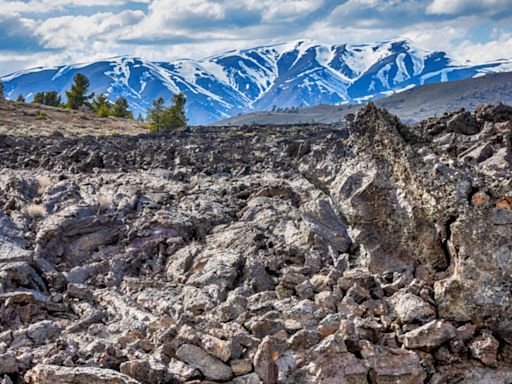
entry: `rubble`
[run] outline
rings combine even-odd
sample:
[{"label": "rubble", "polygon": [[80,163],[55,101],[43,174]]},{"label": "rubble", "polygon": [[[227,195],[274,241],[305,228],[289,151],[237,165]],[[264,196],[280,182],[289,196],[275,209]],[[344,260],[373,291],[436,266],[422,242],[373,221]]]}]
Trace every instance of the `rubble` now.
[{"label": "rubble", "polygon": [[268,127],[195,127],[159,135],[67,138],[57,135],[36,138],[0,136],[0,379],[2,383],[114,383],[118,384],[187,383],[283,384],[344,383],[509,383],[512,379],[512,296],[510,290],[512,271],[512,108],[504,106],[484,106],[475,113],[458,111],[411,126],[370,104],[347,125]]}]

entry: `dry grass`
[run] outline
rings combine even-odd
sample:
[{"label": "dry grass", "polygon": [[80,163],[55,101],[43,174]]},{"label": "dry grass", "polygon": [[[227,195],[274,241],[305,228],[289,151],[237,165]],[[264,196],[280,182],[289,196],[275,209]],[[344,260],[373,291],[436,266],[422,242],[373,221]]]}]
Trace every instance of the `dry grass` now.
[{"label": "dry grass", "polygon": [[47,214],[46,208],[44,206],[36,204],[30,204],[27,208],[27,213],[30,217],[34,218],[38,218],[43,217]]},{"label": "dry grass", "polygon": [[46,192],[47,188],[52,184],[52,180],[47,176],[40,176],[38,179],[38,194],[41,195]]},{"label": "dry grass", "polygon": [[135,135],[144,133],[148,133],[147,125],[138,121],[118,118],[100,118],[95,113],[75,111],[52,107],[4,100],[0,100],[0,134],[6,134],[18,136],[38,136],[51,135],[55,133],[60,133],[66,136],[100,136],[121,134],[130,135]]}]

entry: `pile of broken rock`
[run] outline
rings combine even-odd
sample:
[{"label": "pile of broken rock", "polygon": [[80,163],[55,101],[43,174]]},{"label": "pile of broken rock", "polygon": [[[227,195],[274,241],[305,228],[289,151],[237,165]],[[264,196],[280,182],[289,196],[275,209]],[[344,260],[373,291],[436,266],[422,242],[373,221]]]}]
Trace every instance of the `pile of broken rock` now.
[{"label": "pile of broken rock", "polygon": [[502,105],[481,107],[474,115],[463,110],[408,127],[386,112],[369,105],[347,126],[194,128],[159,136],[65,138],[57,135],[37,138],[0,136],[0,351],[0,382],[7,383],[58,384],[206,383],[263,384],[410,383],[469,383],[510,384],[512,380],[512,108]]}]

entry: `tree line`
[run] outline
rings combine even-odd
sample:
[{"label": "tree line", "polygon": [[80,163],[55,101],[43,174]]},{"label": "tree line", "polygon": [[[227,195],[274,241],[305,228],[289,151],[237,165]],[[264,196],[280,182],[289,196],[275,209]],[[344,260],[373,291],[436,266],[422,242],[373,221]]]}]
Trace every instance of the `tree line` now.
[{"label": "tree line", "polygon": [[[97,95],[88,92],[90,84],[89,80],[85,75],[78,73],[74,77],[70,90],[65,92],[66,96],[66,102],[62,103],[61,96],[55,91],[41,92],[35,93],[32,103],[49,106],[78,110],[88,109],[93,111],[100,117],[105,118],[110,116],[130,119],[134,118],[132,111],[130,111],[127,99],[123,97],[119,97],[113,104],[106,95],[102,94]],[[155,133],[182,127],[187,125],[187,120],[185,112],[186,97],[182,92],[173,96],[172,104],[166,107],[164,98],[160,97],[152,103],[152,107],[147,110],[147,121],[150,132]],[[4,98],[3,91],[3,85],[0,80],[0,98]],[[25,102],[25,98],[21,94],[17,99],[18,102]],[[141,116],[139,114],[139,120],[143,120]]]}]

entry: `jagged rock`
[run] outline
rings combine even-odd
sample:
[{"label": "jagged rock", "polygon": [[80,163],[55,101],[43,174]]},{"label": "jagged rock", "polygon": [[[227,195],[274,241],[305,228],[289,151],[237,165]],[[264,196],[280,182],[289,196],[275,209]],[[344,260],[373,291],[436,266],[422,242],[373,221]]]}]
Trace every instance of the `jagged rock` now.
[{"label": "jagged rock", "polygon": [[377,384],[398,383],[411,384],[422,383],[426,379],[427,375],[423,368],[419,357],[415,353],[398,349],[385,349],[372,356],[365,357],[369,367],[369,374],[371,382]]},{"label": "jagged rock", "polygon": [[2,210],[0,213],[0,264],[11,262],[30,262],[32,257],[32,253],[26,249],[26,242],[23,237],[23,233]]},{"label": "jagged rock", "polygon": [[9,353],[5,354],[0,354],[0,374],[15,373],[19,372],[18,371],[19,363],[16,359],[14,355],[13,355]]},{"label": "jagged rock", "polygon": [[390,300],[399,319],[403,323],[408,323],[416,321],[423,321],[431,319],[435,316],[435,309],[433,306],[414,294],[401,291],[392,296]]},{"label": "jagged rock", "polygon": [[262,382],[259,378],[255,373],[251,373],[246,375],[245,375],[234,378],[233,381],[234,384],[262,384]]},{"label": "jagged rock", "polygon": [[48,342],[54,339],[60,335],[61,331],[61,327],[57,322],[46,320],[48,321],[43,321],[30,325],[26,331],[27,336],[34,344],[39,345],[43,344],[44,342]]},{"label": "jagged rock", "polygon": [[445,342],[455,337],[456,335],[456,328],[451,324],[441,320],[434,320],[416,329],[406,333],[403,337],[403,343],[406,348],[415,349],[425,349],[430,350],[436,348]]},{"label": "jagged rock", "polygon": [[476,120],[474,116],[472,116],[470,112],[466,111],[454,115],[447,123],[447,128],[455,132],[460,133],[467,135],[472,135],[478,133],[480,129],[480,126]]},{"label": "jagged rock", "polygon": [[197,127],[156,135],[129,137],[0,137],[0,355],[11,379],[44,382],[99,382],[113,376],[113,382],[209,382],[306,384],[423,382],[427,376],[430,383],[475,382],[508,384],[512,361],[510,261],[512,225],[510,107],[485,107],[475,115],[458,111],[414,125],[403,125],[394,117],[370,104],[349,125],[221,128]]},{"label": "jagged rock", "polygon": [[492,335],[492,333],[487,330],[483,330],[481,335],[472,340],[469,346],[470,351],[472,356],[476,359],[480,360],[484,364],[493,367],[497,367],[497,355],[498,351],[499,343]]},{"label": "jagged rock", "polygon": [[512,301],[510,295],[505,288],[512,270],[512,247],[510,247],[509,235],[512,231],[512,224],[494,224],[492,220],[493,211],[492,207],[480,206],[458,218],[451,226],[451,234],[450,247],[452,251],[453,265],[453,273],[446,279],[435,283],[435,297],[438,304],[439,316],[449,320],[466,322],[470,321],[475,324],[484,324],[501,337],[512,342],[512,320],[508,314],[512,309]]},{"label": "jagged rock", "polygon": [[241,359],[243,360],[235,360],[231,361],[230,365],[234,375],[239,376],[244,375],[249,373],[253,370],[253,366],[251,361],[246,359]]},{"label": "jagged rock", "polygon": [[223,381],[229,380],[233,377],[233,373],[230,367],[225,364],[220,360],[210,355],[203,349],[190,344],[185,344],[178,349],[176,353],[177,358],[200,370],[201,372],[207,379]]},{"label": "jagged rock", "polygon": [[314,366],[315,376],[315,382],[319,384],[345,383],[362,384],[367,384],[368,367],[366,366],[364,361],[357,359],[352,353],[333,354],[335,355],[324,354]]},{"label": "jagged rock", "polygon": [[178,381],[169,376],[165,366],[152,364],[148,361],[144,360],[131,360],[120,365],[120,371],[121,373],[131,377],[141,383],[149,384],[178,383]]},{"label": "jagged rock", "polygon": [[106,383],[115,384],[137,384],[138,382],[130,377],[113,370],[88,367],[73,367],[75,368],[47,365],[38,365],[26,373],[25,380],[32,384],[67,384],[71,383],[80,384],[102,384]]},{"label": "jagged rock", "polygon": [[263,340],[259,346],[254,358],[254,370],[257,375],[261,380],[263,384],[277,384],[278,382],[279,372],[278,367],[274,360],[274,352],[273,341],[271,337],[267,336]]}]

